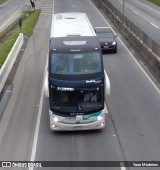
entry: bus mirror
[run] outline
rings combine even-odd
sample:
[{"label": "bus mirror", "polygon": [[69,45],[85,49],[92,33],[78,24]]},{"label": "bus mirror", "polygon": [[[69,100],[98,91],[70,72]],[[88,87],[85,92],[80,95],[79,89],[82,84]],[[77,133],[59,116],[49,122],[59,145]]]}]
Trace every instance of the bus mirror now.
[{"label": "bus mirror", "polygon": [[44,90],[45,97],[47,97],[48,99],[49,95],[48,82],[48,70],[45,77]]},{"label": "bus mirror", "polygon": [[108,95],[110,95],[110,90],[111,92],[110,85],[110,81],[108,76],[104,68],[104,81],[105,87],[104,85],[105,89],[105,96]]}]

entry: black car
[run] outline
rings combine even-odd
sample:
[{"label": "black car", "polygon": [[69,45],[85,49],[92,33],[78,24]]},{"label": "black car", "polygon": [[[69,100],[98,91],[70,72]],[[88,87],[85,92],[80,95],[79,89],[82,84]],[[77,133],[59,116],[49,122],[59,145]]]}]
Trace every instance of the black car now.
[{"label": "black car", "polygon": [[99,40],[101,47],[102,51],[112,51],[116,53],[117,53],[117,43],[115,39],[117,36],[118,35],[114,35],[114,34],[110,27],[96,27],[95,30],[95,32]]}]

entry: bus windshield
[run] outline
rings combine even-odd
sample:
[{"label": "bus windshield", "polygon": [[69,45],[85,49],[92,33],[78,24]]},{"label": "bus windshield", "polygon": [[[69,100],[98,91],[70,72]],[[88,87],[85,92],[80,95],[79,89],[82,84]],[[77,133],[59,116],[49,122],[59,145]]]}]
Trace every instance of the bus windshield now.
[{"label": "bus windshield", "polygon": [[99,38],[114,38],[114,34],[110,32],[98,32],[96,33],[98,37]]},{"label": "bus windshield", "polygon": [[75,113],[81,112],[85,113],[93,111],[102,110],[104,106],[103,93],[103,89],[102,87],[98,87],[94,89],[96,90],[84,90],[82,89],[70,91],[57,90],[57,88],[52,88],[51,93],[51,109],[56,112]]},{"label": "bus windshield", "polygon": [[71,75],[79,74],[83,74],[98,73],[102,71],[102,66],[100,53],[98,52],[87,52],[85,53],[70,53],[66,54],[58,53],[53,53],[51,56],[50,65],[50,69],[51,73],[56,74],[73,74]]}]

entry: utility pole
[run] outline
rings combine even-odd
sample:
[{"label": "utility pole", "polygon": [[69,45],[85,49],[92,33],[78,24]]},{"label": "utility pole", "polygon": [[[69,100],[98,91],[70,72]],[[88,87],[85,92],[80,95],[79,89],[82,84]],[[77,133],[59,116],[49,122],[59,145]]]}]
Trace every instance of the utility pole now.
[{"label": "utility pole", "polygon": [[20,31],[21,33],[22,22],[22,18],[19,19],[19,25]]}]

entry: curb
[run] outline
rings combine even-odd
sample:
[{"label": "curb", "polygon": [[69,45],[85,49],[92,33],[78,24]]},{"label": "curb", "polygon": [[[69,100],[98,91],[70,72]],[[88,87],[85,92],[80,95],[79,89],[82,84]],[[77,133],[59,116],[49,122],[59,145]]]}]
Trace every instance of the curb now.
[{"label": "curb", "polygon": [[20,33],[10,52],[7,57],[7,58],[2,66],[0,70],[0,93],[1,93],[4,86],[11,70],[15,62],[19,52],[22,46],[24,41],[23,37],[23,33]]}]

